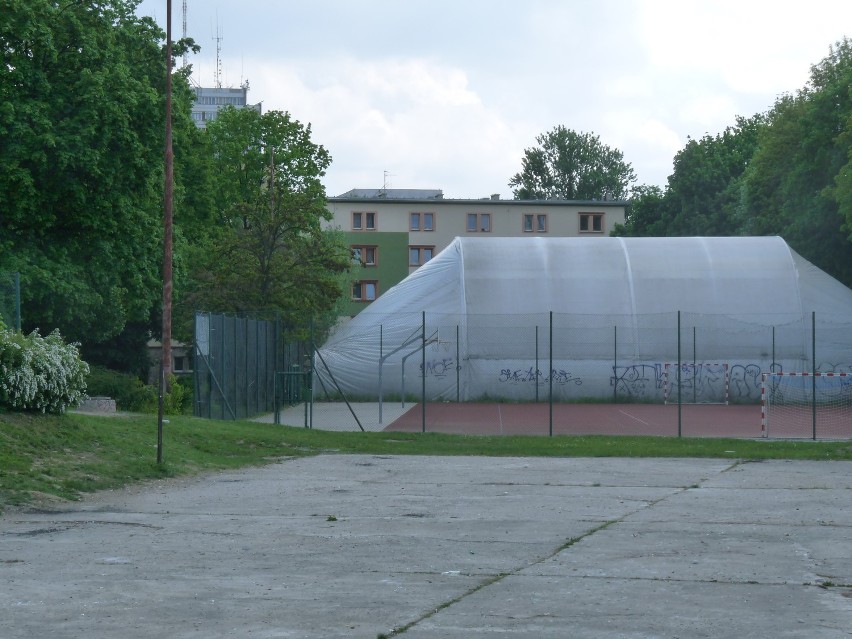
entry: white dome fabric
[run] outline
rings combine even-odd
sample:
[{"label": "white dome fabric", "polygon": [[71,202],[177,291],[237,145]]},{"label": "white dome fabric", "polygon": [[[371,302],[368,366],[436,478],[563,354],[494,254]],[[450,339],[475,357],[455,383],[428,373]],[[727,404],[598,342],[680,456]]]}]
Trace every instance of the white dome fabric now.
[{"label": "white dome fabric", "polygon": [[[665,373],[680,360],[685,381],[710,402],[729,394],[732,401],[759,401],[760,373],[772,371],[808,371],[812,369],[812,312],[817,314],[818,370],[852,371],[852,291],[796,254],[780,237],[602,238],[458,238],[442,252],[340,328],[318,352],[316,393],[341,391],[348,396],[365,399],[420,394],[423,382],[420,372],[425,361],[427,399],[466,400],[496,399],[531,400],[547,396],[551,387],[557,400],[605,399],[661,401],[670,386]],[[425,354],[422,336],[425,316]]]}]

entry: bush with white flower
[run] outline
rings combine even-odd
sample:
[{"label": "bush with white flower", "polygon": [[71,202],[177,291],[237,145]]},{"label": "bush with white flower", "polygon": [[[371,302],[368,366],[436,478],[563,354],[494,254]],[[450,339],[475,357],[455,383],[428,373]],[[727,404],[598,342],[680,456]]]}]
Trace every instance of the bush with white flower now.
[{"label": "bush with white flower", "polygon": [[46,337],[39,336],[38,329],[26,336],[0,327],[0,406],[11,410],[47,413],[62,413],[69,407],[75,406],[86,397],[86,379],[89,372],[89,365],[80,359],[78,343],[66,344],[56,330]]}]

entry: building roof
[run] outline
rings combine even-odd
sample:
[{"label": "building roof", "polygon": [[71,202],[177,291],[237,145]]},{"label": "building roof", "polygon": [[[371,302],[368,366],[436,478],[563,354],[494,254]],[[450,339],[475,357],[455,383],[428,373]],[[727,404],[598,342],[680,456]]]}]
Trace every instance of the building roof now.
[{"label": "building roof", "polygon": [[388,189],[384,188],[374,189],[362,189],[354,188],[341,195],[330,199],[390,199],[397,200],[401,199],[406,200],[414,199],[419,200],[434,200],[443,198],[443,192],[439,189]]},{"label": "building roof", "polygon": [[538,200],[525,200],[503,199],[498,195],[482,198],[444,198],[442,190],[438,189],[353,189],[343,194],[328,198],[332,202],[381,202],[392,201],[398,203],[426,203],[439,201],[462,204],[474,204],[497,203],[508,205],[537,206],[568,206],[623,207],[627,206],[628,202],[619,200],[564,200],[560,199]]}]

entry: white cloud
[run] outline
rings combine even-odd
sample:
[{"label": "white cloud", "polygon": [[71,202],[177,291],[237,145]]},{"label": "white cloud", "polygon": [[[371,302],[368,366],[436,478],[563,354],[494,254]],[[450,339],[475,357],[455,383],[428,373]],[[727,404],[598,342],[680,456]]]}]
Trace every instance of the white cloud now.
[{"label": "white cloud", "polygon": [[[264,102],[264,109],[287,110],[303,122],[312,122],[315,140],[328,148],[335,159],[326,181],[329,193],[380,185],[387,169],[396,187],[443,188],[449,197],[482,197],[496,191],[508,196],[507,180],[520,169],[523,149],[535,144],[535,137],[559,124],[599,135],[604,143],[621,149],[643,182],[664,185],[675,155],[689,136],[715,135],[734,123],[736,115],[749,116],[768,110],[778,95],[799,90],[807,81],[809,70],[852,25],[852,3],[847,0],[811,0],[805,7],[790,0],[755,2],[739,0],[598,0],[591,2],[484,0],[361,0],[318,0],[298,4],[259,0],[191,0],[189,25],[203,25],[202,32],[189,31],[205,49],[204,57],[192,60],[204,85],[212,82],[215,57],[211,39],[217,21],[224,25],[223,62],[226,84],[251,80],[250,99]],[[163,14],[159,0],[143,0],[141,8]]]},{"label": "white cloud", "polygon": [[513,131],[497,112],[486,107],[479,96],[471,90],[464,70],[425,60],[362,60],[346,58],[312,62],[303,61],[284,70],[280,66],[258,61],[253,62],[252,96],[263,95],[265,105],[284,105],[298,120],[311,123],[315,141],[327,147],[335,159],[326,181],[329,193],[338,194],[354,187],[376,187],[382,183],[384,171],[389,171],[400,187],[423,188],[444,188],[447,197],[467,197],[498,192],[507,193],[506,184],[521,162]]},{"label": "white cloud", "polygon": [[831,44],[842,38],[852,19],[852,3],[829,0],[813,0],[806,5],[788,0],[777,0],[771,3],[728,0],[701,2],[678,0],[659,0],[639,4],[639,31],[653,67],[659,71],[689,74],[692,83],[704,83],[708,75],[720,79],[730,91],[749,94],[773,94],[801,88],[807,80],[810,66],[826,55]]}]

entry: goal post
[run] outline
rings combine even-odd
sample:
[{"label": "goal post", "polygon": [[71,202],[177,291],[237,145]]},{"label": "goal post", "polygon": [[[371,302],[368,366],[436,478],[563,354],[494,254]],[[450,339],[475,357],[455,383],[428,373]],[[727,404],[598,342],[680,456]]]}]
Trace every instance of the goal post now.
[{"label": "goal post", "polygon": [[837,439],[852,439],[852,374],[842,373],[777,372],[762,374],[761,396],[763,436],[779,438]]},{"label": "goal post", "polygon": [[664,366],[664,404],[678,403],[678,383],[680,383],[680,404],[722,404],[727,405],[729,401],[729,367],[727,363],[681,363],[679,367],[677,363],[666,362]]}]

